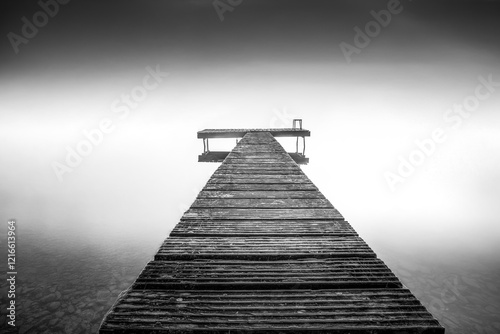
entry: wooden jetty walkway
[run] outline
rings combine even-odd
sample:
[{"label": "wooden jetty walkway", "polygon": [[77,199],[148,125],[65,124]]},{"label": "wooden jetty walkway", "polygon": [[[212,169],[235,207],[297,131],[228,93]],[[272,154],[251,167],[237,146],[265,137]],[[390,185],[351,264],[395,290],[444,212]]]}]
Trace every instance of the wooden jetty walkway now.
[{"label": "wooden jetty walkway", "polygon": [[358,235],[350,225],[309,179],[294,160],[273,137],[283,135],[306,137],[310,132],[300,129],[251,130],[205,130],[198,133],[199,138],[242,137],[234,149],[223,158],[223,162],[213,175],[152,260],[129,289],[120,297],[103,321],[99,333],[385,333],[444,333],[444,329]]}]

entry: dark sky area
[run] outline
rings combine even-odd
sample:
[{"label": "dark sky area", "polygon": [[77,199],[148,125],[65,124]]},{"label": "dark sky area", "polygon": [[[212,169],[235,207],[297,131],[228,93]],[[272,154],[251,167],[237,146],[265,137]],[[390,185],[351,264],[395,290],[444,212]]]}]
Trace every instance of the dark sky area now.
[{"label": "dark sky area", "polygon": [[[16,56],[6,36],[8,32],[20,33],[23,16],[30,18],[41,8],[36,1],[2,2],[2,49],[3,57],[1,73],[15,75],[27,70],[43,70],[64,71],[69,66],[89,70],[115,69],[123,65],[153,59],[163,59],[175,64],[190,66],[211,66],[220,64],[264,61],[287,62],[345,62],[338,44],[343,41],[352,42],[354,26],[362,26],[371,19],[370,11],[386,9],[388,1],[274,1],[245,0],[231,12],[225,12],[223,23],[219,19],[211,0],[173,1],[73,1],[59,7],[59,13],[47,23],[27,45],[20,45],[20,53]],[[449,58],[449,47],[455,45],[474,50],[478,58],[499,58],[500,1],[408,1],[402,0],[403,11],[393,17],[394,23],[369,54],[362,53],[357,59],[357,63],[428,62],[446,62]]]}]

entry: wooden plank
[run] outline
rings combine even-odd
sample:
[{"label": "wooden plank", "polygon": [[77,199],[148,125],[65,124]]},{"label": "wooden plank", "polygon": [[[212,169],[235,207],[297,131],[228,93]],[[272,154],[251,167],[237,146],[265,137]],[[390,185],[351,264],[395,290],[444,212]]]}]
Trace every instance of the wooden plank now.
[{"label": "wooden plank", "polygon": [[167,249],[174,248],[171,251],[175,253],[182,253],[181,248],[190,249],[195,247],[199,248],[195,252],[201,251],[210,252],[224,252],[228,251],[242,253],[246,251],[254,253],[276,253],[283,250],[291,253],[296,252],[319,250],[330,247],[333,249],[345,251],[358,247],[367,250],[367,246],[362,239],[356,236],[340,237],[331,237],[304,237],[284,238],[274,237],[270,238],[260,237],[236,237],[232,238],[224,237],[215,237],[201,238],[193,237],[189,238],[169,237],[160,248],[159,253]]},{"label": "wooden plank", "polygon": [[299,221],[301,220],[237,220],[233,221],[229,220],[182,220],[171,232],[170,236],[183,236],[187,237],[200,236],[277,236],[285,237],[298,236],[339,236],[358,235],[348,222],[340,220],[323,221],[307,220]]},{"label": "wooden plank", "polygon": [[[253,333],[257,334],[274,333],[299,333],[308,334],[319,333],[352,334],[373,333],[438,334],[445,333],[436,320],[425,320],[418,318],[414,319],[407,316],[408,321],[401,320],[379,321],[375,318],[365,317],[365,321],[360,320],[356,322],[324,321],[325,320],[312,321],[308,319],[298,319],[294,322],[288,321],[281,321],[277,317],[274,322],[268,319],[260,321],[254,318],[249,319],[242,317],[237,321],[229,321],[215,317],[212,322],[206,319],[195,320],[187,317],[184,321],[158,321],[152,320],[144,321],[140,318],[132,317],[133,323],[127,316],[120,318],[112,314],[106,323],[104,329],[99,333],[135,333],[139,334],[160,333]],[[162,318],[157,315],[157,320]],[[165,314],[163,319],[167,319]]]},{"label": "wooden plank", "polygon": [[286,228],[287,226],[294,227],[298,226],[306,228],[326,228],[329,226],[333,226],[337,228],[343,228],[350,227],[350,224],[344,220],[330,220],[326,219],[324,220],[302,219],[264,220],[255,219],[245,220],[241,219],[233,220],[201,220],[181,219],[180,224],[187,224],[203,226],[207,226],[211,225],[216,226],[235,226],[243,228],[247,226],[251,227],[264,226],[268,228],[276,226],[280,228]]},{"label": "wooden plank", "polygon": [[292,191],[220,191],[204,190],[199,193],[197,198],[218,198],[222,199],[227,198],[244,199],[248,198],[255,199],[325,199],[324,195],[317,191],[298,191],[300,190]]},{"label": "wooden plank", "polygon": [[236,158],[238,159],[228,157],[223,161],[228,165],[255,165],[253,166],[267,165],[275,167],[286,167],[293,166],[292,163],[295,165],[295,163],[292,158],[292,161],[288,161],[280,159],[254,159]]},{"label": "wooden plank", "polygon": [[305,157],[303,154],[299,153],[289,153],[290,157],[294,160],[294,162],[300,165],[304,165],[309,163],[309,158]]},{"label": "wooden plank", "polygon": [[239,159],[237,158],[256,159],[275,159],[279,158],[283,159],[290,160],[290,158],[289,154],[283,151],[260,152],[258,151],[233,151],[227,156],[230,158]]},{"label": "wooden plank", "polygon": [[145,270],[153,270],[159,272],[173,272],[180,275],[188,274],[192,272],[209,271],[206,277],[212,277],[212,275],[222,275],[227,272],[231,274],[240,275],[247,277],[257,275],[285,276],[299,274],[320,272],[326,275],[334,274],[341,274],[347,272],[359,273],[360,272],[383,272],[387,273],[391,270],[385,265],[383,261],[377,258],[319,259],[310,258],[306,259],[280,261],[214,260],[198,259],[194,261],[152,261],[146,266]]},{"label": "wooden plank", "polygon": [[266,132],[270,133],[273,137],[294,137],[298,136],[303,137],[310,136],[310,131],[304,129],[282,128],[275,129],[208,129],[202,130],[197,133],[197,138],[240,138],[244,137],[247,133],[254,134],[258,132]]},{"label": "wooden plank", "polygon": [[272,279],[264,280],[258,282],[247,280],[238,280],[237,278],[231,277],[217,281],[205,281],[199,278],[194,281],[182,280],[184,281],[171,281],[152,278],[138,278],[132,287],[139,289],[154,289],[158,290],[181,289],[192,289],[190,290],[205,289],[223,290],[230,289],[274,289],[278,288],[301,289],[325,289],[329,288],[340,289],[349,289],[362,287],[367,288],[401,288],[402,285],[397,278],[391,277],[377,277],[369,273],[364,276],[360,276],[355,279],[345,279],[339,278],[335,281],[332,279],[324,279],[316,277],[306,276],[298,278],[284,278],[288,280],[282,283],[273,282]]},{"label": "wooden plank", "polygon": [[310,184],[207,184],[202,190],[213,191],[274,191],[272,192],[281,191],[294,191],[298,190],[307,191],[319,191],[312,183]]},{"label": "wooden plank", "polygon": [[183,261],[151,261],[142,272],[136,281],[134,288],[141,289],[228,289],[257,289],[316,288],[333,288],[386,287],[403,287],[399,281],[380,259],[366,259],[354,258],[352,259],[343,259],[271,261],[247,261],[209,260]]},{"label": "wooden plank", "polygon": [[271,164],[261,164],[263,165],[255,164],[233,164],[235,165],[227,164],[223,164],[216,170],[218,171],[222,170],[233,171],[247,170],[256,171],[298,171],[301,173],[303,173],[299,166],[295,164],[291,164],[278,166]]},{"label": "wooden plank", "polygon": [[[396,289],[360,289],[338,290],[334,289],[302,290],[286,290],[277,289],[273,291],[265,290],[227,290],[222,294],[217,290],[205,290],[199,291],[181,290],[159,291],[131,291],[129,295],[120,299],[129,302],[138,303],[138,300],[155,301],[160,305],[179,303],[199,305],[229,306],[239,304],[250,306],[255,306],[264,308],[269,307],[274,307],[281,304],[288,305],[300,304],[304,306],[314,304],[320,306],[326,306],[331,303],[332,307],[353,304],[368,301],[367,305],[372,305],[376,303],[384,304],[385,302],[402,304],[421,305],[418,301],[407,288],[400,288]],[[171,300],[171,296],[183,298],[181,300]]]},{"label": "wooden plank", "polygon": [[198,162],[222,162],[228,156],[229,152],[219,151],[209,151],[211,152],[206,152],[198,156]]},{"label": "wooden plank", "polygon": [[237,168],[225,166],[223,167],[219,167],[216,171],[217,174],[229,174],[233,175],[244,174],[267,175],[304,175],[300,168],[258,168],[253,167],[249,166],[242,168]]},{"label": "wooden plank", "polygon": [[217,171],[211,176],[211,179],[260,179],[265,180],[288,179],[295,179],[306,180],[310,181],[308,177],[303,174],[298,175],[278,174],[262,174],[248,173],[246,174],[242,173],[238,174],[226,173],[221,173]]},{"label": "wooden plank", "polygon": [[292,208],[333,208],[333,205],[327,199],[198,199],[192,204],[191,208]]},{"label": "wooden plank", "polygon": [[436,320],[431,317],[411,293],[407,289],[395,288],[394,289],[314,290],[295,289],[289,290],[253,290],[249,291],[227,290],[169,290],[165,291],[151,290],[133,290],[119,299],[115,313],[106,319],[101,329],[101,333],[111,333],[115,329],[123,329],[127,333],[139,332],[146,333],[145,328],[162,333],[194,331],[216,333],[241,332],[264,333],[268,332],[333,333],[366,333],[368,330],[373,333],[403,332],[408,333],[445,333]]},{"label": "wooden plank", "polygon": [[244,145],[240,144],[232,150],[231,153],[240,154],[242,153],[247,154],[250,152],[258,154],[261,153],[268,154],[275,153],[280,154],[284,154],[286,151],[278,144],[274,145],[270,144],[252,145]]},{"label": "wooden plank", "polygon": [[254,154],[247,154],[238,156],[232,155],[234,154],[229,154],[226,159],[228,163],[229,162],[233,160],[242,162],[244,161],[248,161],[252,163],[271,162],[285,163],[288,164],[293,162],[293,160],[288,154],[284,155],[282,155],[274,154],[272,157],[258,156]]},{"label": "wooden plank", "polygon": [[300,167],[294,162],[289,163],[273,164],[267,164],[249,163],[231,164],[228,162],[221,165],[218,169],[225,170],[239,170],[243,169],[264,170],[294,170],[301,171]]},{"label": "wooden plank", "polygon": [[324,219],[336,219],[343,220],[342,216],[335,208],[325,209],[310,209],[306,208],[284,209],[249,209],[227,208],[213,208],[209,209],[205,208],[191,208],[183,215],[182,219],[228,219],[232,220],[239,219],[250,220],[255,219],[259,220],[264,219],[272,219],[276,220],[283,219],[315,219],[319,220]]},{"label": "wooden plank", "polygon": [[214,177],[208,180],[207,184],[259,184],[263,185],[270,184],[313,184],[308,178],[301,176],[284,176],[280,178],[252,178]]},{"label": "wooden plank", "polygon": [[293,161],[293,159],[287,154],[281,154],[277,153],[264,155],[265,154],[259,154],[261,155],[251,152],[253,153],[241,154],[234,154],[232,153],[227,156],[227,159],[232,160],[248,160],[257,162],[269,160],[272,161],[282,162],[286,162],[288,163]]},{"label": "wooden plank", "polygon": [[346,236],[342,237],[298,237],[277,238],[255,237],[194,237],[188,238],[168,237],[155,256],[155,261],[168,260],[211,259],[237,259],[260,260],[281,260],[313,257],[317,258],[364,257],[376,257],[373,252],[362,239],[356,236]]}]

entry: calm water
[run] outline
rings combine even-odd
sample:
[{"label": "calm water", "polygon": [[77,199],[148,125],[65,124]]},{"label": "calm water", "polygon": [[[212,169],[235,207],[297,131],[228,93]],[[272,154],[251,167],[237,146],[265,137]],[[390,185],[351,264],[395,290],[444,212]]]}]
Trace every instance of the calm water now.
[{"label": "calm water", "polygon": [[[96,333],[101,320],[121,291],[125,290],[135,279],[142,268],[155,252],[156,245],[135,244],[130,242],[122,244],[108,244],[103,247],[91,243],[84,245],[74,242],[66,236],[29,233],[24,232],[19,235],[17,263],[18,273],[16,303],[18,303],[17,312],[17,324],[20,333]],[[6,328],[5,315],[5,308],[2,307],[2,328]],[[7,293],[2,289],[2,299]]]},{"label": "calm water", "polygon": [[[31,229],[27,231],[21,230],[18,241],[17,324],[20,333],[96,333],[102,319],[120,293],[129,287],[145,265],[152,257],[168,232],[154,233],[147,239],[118,234],[104,239],[96,234],[95,238],[72,235],[73,230],[44,230]],[[383,244],[371,244],[378,254],[445,327],[448,333],[500,333],[500,261],[495,260],[459,258],[453,262],[438,256],[418,256],[406,253],[403,248],[399,252],[387,251]],[[5,308],[2,307],[2,328],[6,327]],[[2,285],[2,305],[5,305],[5,283]]]}]

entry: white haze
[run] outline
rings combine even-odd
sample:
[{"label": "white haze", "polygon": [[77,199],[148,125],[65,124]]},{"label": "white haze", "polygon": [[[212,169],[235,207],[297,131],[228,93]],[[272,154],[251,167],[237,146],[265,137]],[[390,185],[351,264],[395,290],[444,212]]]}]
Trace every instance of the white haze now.
[{"label": "white haze", "polygon": [[[67,77],[50,78],[42,76],[24,88],[4,82],[1,89],[9,94],[0,103],[1,112],[0,217],[3,221],[15,216],[22,228],[44,236],[60,237],[75,243],[108,244],[138,241],[158,246],[192,202],[218,164],[198,163],[197,156],[203,149],[202,142],[196,138],[196,131],[206,128],[259,128],[292,126],[290,117],[302,118],[312,135],[307,141],[306,153],[311,163],[302,169],[373,248],[382,252],[418,252],[452,258],[466,254],[470,256],[495,256],[499,250],[500,229],[498,200],[500,193],[500,140],[499,123],[500,91],[484,102],[459,129],[447,131],[448,138],[414,173],[392,193],[384,177],[386,171],[397,171],[399,155],[407,157],[416,147],[414,142],[428,137],[436,127],[450,127],[443,120],[444,112],[472,92],[477,84],[477,75],[466,71],[460,73],[460,79],[443,75],[450,69],[424,68],[401,64],[396,70],[378,66],[374,69],[361,66],[347,71],[341,67],[252,64],[243,70],[236,67],[227,69],[223,78],[216,70],[197,72],[170,66],[166,63],[161,66],[171,74],[159,88],[151,93],[127,119],[121,120],[111,112],[110,103],[123,92],[127,92],[141,81],[144,71],[140,68],[118,75],[87,76],[73,82]],[[94,128],[104,116],[112,118],[117,128],[72,172],[65,174],[63,183],[59,182],[51,166],[52,161],[64,162],[67,146],[73,147],[84,138],[81,131]],[[235,140],[211,141],[211,149],[231,149]],[[430,83],[422,87],[409,79],[413,74],[422,77]],[[288,151],[296,149],[294,140],[280,140]],[[31,99],[22,98],[28,90]]]}]

